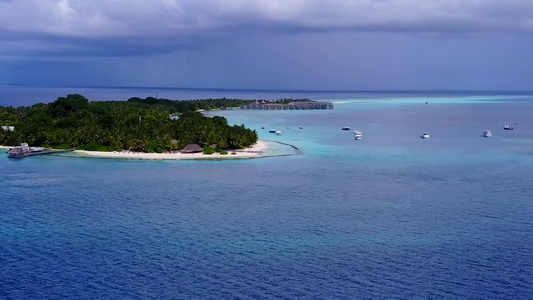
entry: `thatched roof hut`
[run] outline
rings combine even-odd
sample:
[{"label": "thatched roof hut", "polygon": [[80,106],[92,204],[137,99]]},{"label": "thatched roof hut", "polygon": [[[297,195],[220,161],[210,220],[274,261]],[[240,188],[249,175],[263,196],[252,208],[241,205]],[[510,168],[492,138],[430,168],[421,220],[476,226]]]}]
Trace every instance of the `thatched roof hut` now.
[{"label": "thatched roof hut", "polygon": [[195,153],[199,153],[203,152],[203,148],[196,144],[189,144],[179,152],[186,154]]}]

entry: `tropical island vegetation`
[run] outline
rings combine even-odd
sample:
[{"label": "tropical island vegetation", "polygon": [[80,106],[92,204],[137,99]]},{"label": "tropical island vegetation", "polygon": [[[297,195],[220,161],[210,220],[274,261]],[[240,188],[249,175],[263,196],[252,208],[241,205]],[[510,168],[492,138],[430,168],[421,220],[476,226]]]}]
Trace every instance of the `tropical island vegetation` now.
[{"label": "tropical island vegetation", "polygon": [[[0,125],[14,126],[14,130],[0,130],[0,145],[15,145],[25,142],[32,146],[51,146],[57,148],[73,148],[96,151],[120,151],[124,149],[143,152],[162,152],[182,149],[189,144],[197,144],[203,147],[211,147],[221,149],[238,149],[252,145],[258,141],[257,133],[241,125],[230,126],[225,118],[220,116],[208,117],[197,111],[202,109],[206,110],[224,107],[233,107],[252,102],[252,100],[228,99],[213,99],[186,101],[176,101],[165,99],[148,98],[144,99],[132,98],[127,101],[113,101],[91,102],[80,94],[70,94],[47,104],[41,103],[26,107],[0,107]],[[178,119],[170,118],[171,114],[180,115]]]},{"label": "tropical island vegetation", "polygon": [[180,113],[188,111],[197,111],[217,109],[223,109],[243,106],[261,102],[262,103],[287,105],[292,102],[317,102],[306,98],[300,99],[285,98],[274,100],[259,100],[229,99],[225,98],[193,100],[181,101],[148,97],[144,99],[133,97],[128,100],[128,102],[142,103],[152,105],[162,105],[168,107],[171,111]]}]

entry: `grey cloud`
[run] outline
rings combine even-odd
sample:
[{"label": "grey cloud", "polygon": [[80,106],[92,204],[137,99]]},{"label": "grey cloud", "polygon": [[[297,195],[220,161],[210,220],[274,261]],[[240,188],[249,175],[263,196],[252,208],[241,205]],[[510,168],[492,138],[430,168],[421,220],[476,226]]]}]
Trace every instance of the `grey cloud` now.
[{"label": "grey cloud", "polygon": [[[241,0],[116,0],[112,1],[54,0],[45,1],[23,0],[12,1],[0,0],[0,39],[13,41],[0,49],[0,55],[18,54],[23,42],[32,45],[33,49],[26,49],[27,53],[40,50],[38,46],[46,44],[44,51],[62,53],[90,52],[94,55],[113,55],[173,51],[213,38],[236,36],[245,32],[269,31],[282,32],[315,32],[360,31],[453,33],[499,32],[504,31],[529,33],[533,32],[533,2],[517,0],[502,1],[498,0],[434,0],[430,1],[410,0],[266,0],[245,1]],[[81,51],[80,46],[89,46]]]},{"label": "grey cloud", "polygon": [[19,0],[0,4],[0,29],[22,32],[38,32],[69,36],[93,37],[110,36],[142,36],[148,34],[156,35],[163,33],[183,34],[243,25],[254,25],[258,27],[289,26],[320,30],[327,29],[333,30],[337,28],[357,30],[394,28],[399,23],[414,30],[425,31],[428,27],[436,31],[454,27],[471,30],[464,25],[471,24],[477,29],[498,30],[503,26],[528,31],[533,30],[533,17],[529,12],[533,10],[533,2],[513,0],[508,1],[488,0],[484,1],[472,0],[455,1],[447,0],[420,1],[416,0],[362,0],[356,1],[334,0],[325,1],[309,0],[259,0],[253,1],[231,0],[165,0],[153,1],[127,0],[103,1],[60,0],[48,1]]}]

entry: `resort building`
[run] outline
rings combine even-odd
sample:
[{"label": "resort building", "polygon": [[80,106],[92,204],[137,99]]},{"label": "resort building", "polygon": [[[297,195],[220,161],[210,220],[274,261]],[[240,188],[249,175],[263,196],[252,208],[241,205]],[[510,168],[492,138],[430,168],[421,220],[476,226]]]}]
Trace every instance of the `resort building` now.
[{"label": "resort building", "polygon": [[203,148],[200,146],[196,144],[189,144],[184,148],[183,148],[180,152],[184,154],[201,153],[203,152]]}]

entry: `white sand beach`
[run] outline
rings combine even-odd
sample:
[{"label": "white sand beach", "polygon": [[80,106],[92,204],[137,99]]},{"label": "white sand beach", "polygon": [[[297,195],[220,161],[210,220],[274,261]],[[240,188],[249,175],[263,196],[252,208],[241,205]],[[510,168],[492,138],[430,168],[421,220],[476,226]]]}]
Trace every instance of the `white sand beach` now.
[{"label": "white sand beach", "polygon": [[[130,159],[161,160],[201,160],[214,159],[218,160],[223,159],[232,159],[255,158],[262,157],[264,149],[268,148],[268,143],[264,141],[259,141],[251,147],[240,150],[228,150],[228,155],[222,155],[218,153],[215,153],[211,155],[207,155],[202,153],[184,154],[178,152],[176,153],[148,153],[127,151],[119,152],[103,152],[79,150],[73,152],[81,156],[107,158]],[[235,151],[235,155],[231,153]]]}]

